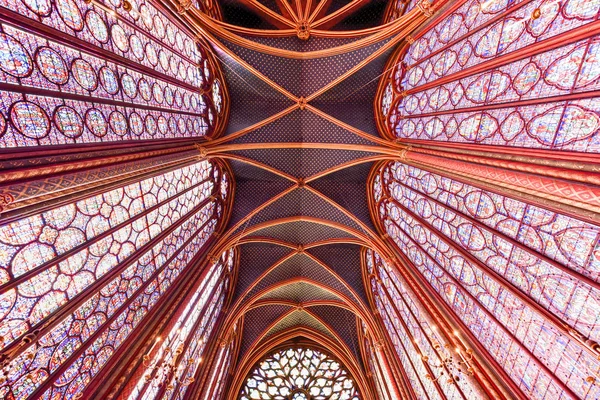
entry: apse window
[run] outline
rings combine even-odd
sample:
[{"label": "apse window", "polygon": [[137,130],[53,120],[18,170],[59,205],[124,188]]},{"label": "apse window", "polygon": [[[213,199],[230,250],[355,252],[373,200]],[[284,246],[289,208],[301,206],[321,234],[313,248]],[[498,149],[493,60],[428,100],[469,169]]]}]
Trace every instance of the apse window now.
[{"label": "apse window", "polygon": [[340,362],[317,350],[308,348],[285,348],[272,353],[257,364],[247,378],[239,396],[241,400],[267,399],[272,400],[357,400],[361,399],[358,391],[351,376]]}]

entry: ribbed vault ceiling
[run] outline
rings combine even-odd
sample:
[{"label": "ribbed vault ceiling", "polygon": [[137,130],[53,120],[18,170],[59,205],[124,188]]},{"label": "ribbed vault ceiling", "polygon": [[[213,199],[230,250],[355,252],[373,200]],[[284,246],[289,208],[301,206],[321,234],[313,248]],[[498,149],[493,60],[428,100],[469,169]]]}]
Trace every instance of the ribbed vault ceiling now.
[{"label": "ribbed vault ceiling", "polygon": [[[376,234],[368,211],[366,181],[373,163],[397,154],[398,149],[379,138],[374,119],[373,106],[378,80],[386,61],[403,36],[377,36],[379,32],[330,37],[318,30],[339,32],[380,26],[386,1],[316,1],[300,12],[305,16],[291,15],[288,9],[307,2],[263,1],[221,2],[224,22],[212,21],[216,25],[232,24],[227,29],[215,28],[207,34],[215,52],[222,63],[231,102],[229,124],[223,136],[207,144],[200,152],[228,160],[234,172],[236,189],[231,218],[223,240],[238,248],[240,254],[238,275],[229,315],[243,316],[239,362],[273,337],[286,332],[316,332],[330,338],[362,367],[357,326],[369,309],[360,264],[361,250]],[[323,18],[323,24],[312,28],[309,41],[298,39],[295,25],[312,13],[316,22]],[[346,50],[339,49],[366,38],[373,38],[370,43]],[[301,56],[324,49],[335,49],[330,56]],[[240,31],[240,27],[253,28],[252,33]],[[254,44],[271,47],[267,53]],[[277,48],[296,54],[277,54]],[[264,28],[263,35],[254,34]]]}]

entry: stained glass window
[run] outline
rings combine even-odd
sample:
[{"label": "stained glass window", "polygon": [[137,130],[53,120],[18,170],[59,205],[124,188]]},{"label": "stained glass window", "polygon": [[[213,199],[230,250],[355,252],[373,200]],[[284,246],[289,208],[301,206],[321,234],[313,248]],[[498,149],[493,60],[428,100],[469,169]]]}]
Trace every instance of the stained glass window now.
[{"label": "stained glass window", "polygon": [[232,372],[231,369],[235,341],[231,341],[230,345],[222,346],[220,349],[217,361],[210,374],[210,379],[207,381],[203,395],[202,400],[220,399],[224,395],[229,394],[226,392],[228,383],[227,376]]},{"label": "stained glass window", "polygon": [[395,400],[400,399],[395,395],[394,391],[391,387],[393,379],[387,374],[385,368],[382,364],[382,359],[377,353],[377,351],[370,338],[366,327],[364,323],[361,323],[362,328],[363,342],[366,362],[370,373],[375,383],[378,399],[385,400]]},{"label": "stained glass window", "polygon": [[[385,94],[381,100],[381,110],[386,120],[385,128],[389,134],[405,141],[428,140],[588,152],[598,152],[600,148],[600,99],[593,94],[598,88],[600,69],[597,55],[600,42],[588,26],[599,18],[600,0],[520,1],[492,0],[469,0],[416,40],[396,61],[396,66],[384,82]],[[569,30],[569,37],[561,35]]]},{"label": "stained glass window", "polygon": [[220,182],[225,173],[219,165],[202,161],[87,198],[74,203],[48,210],[0,227],[0,305],[2,349],[15,355],[1,378],[0,397],[23,399],[33,395],[70,398],[81,393],[117,350],[144,320],[162,296],[168,295],[178,278],[183,275],[193,257],[201,251],[223,215],[223,196],[228,196],[228,190],[221,187]]},{"label": "stained glass window", "polygon": [[[175,24],[154,4],[146,1],[130,2],[133,8],[130,12],[125,11],[120,1],[87,2],[82,0],[62,0],[54,2],[42,0],[0,0],[0,6],[7,8],[6,12],[30,18],[43,25],[30,25],[25,31],[7,23],[0,23],[0,82],[4,83],[0,104],[0,148],[123,140],[135,140],[205,136],[211,134],[221,120],[224,97],[215,60],[203,46],[196,44],[193,34]],[[55,34],[49,39],[48,32]]]},{"label": "stained glass window", "polygon": [[[415,295],[397,273],[376,253],[368,249],[366,256],[367,272],[371,278],[371,288],[374,294],[375,304],[383,320],[386,329],[390,334],[393,344],[415,392],[418,396],[433,399],[441,398],[466,399],[477,397],[476,391],[466,375],[458,372],[458,365],[443,365],[443,360],[454,353],[454,349],[448,352],[448,343],[439,333]],[[442,390],[443,396],[438,388]]]},{"label": "stained glass window", "polygon": [[133,392],[129,396],[129,400],[140,399],[150,400],[156,398],[167,399],[183,399],[188,387],[193,381],[197,370],[203,359],[205,346],[212,332],[217,318],[221,311],[229,284],[229,280],[234,260],[234,251],[225,251],[217,261],[211,265],[207,274],[185,306],[183,311],[163,341],[152,359],[148,361],[149,365]]},{"label": "stained glass window", "polygon": [[[570,398],[574,396],[586,399],[599,398],[600,391],[591,378],[598,377],[600,362],[579,337],[598,341],[599,326],[600,292],[592,282],[599,282],[597,251],[600,227],[495,193],[398,162],[390,162],[381,169],[374,183],[375,202],[384,228],[398,247],[471,332],[483,345],[527,396],[538,399]],[[386,288],[402,286],[387,283]]]},{"label": "stained glass window", "polygon": [[242,400],[259,399],[288,400],[304,399],[309,400],[319,400],[340,399],[359,400],[360,396],[351,376],[339,362],[318,350],[307,348],[284,348],[264,358],[249,375],[238,398]]}]

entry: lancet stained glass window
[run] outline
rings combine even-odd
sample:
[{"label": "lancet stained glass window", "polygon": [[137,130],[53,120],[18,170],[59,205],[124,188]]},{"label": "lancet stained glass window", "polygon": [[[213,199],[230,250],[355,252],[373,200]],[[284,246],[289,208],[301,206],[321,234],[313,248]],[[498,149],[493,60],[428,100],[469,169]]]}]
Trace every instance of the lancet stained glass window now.
[{"label": "lancet stained glass window", "polygon": [[[46,211],[1,227],[0,234],[2,283],[0,287],[0,333],[3,351],[13,354],[13,358],[4,373],[0,387],[0,397],[8,399],[23,399],[39,394],[69,398],[79,394],[122,344],[142,322],[161,297],[167,295],[177,278],[185,274],[191,260],[199,253],[221,219],[229,188],[225,173],[221,167],[208,161],[202,161],[73,203]],[[20,345],[28,337],[38,338],[33,342],[26,340],[27,346]]]},{"label": "lancet stained glass window", "polygon": [[[454,366],[444,365],[443,360],[450,356],[455,356],[455,351],[440,334],[416,296],[399,275],[382,259],[378,253],[368,250],[366,254],[366,264],[377,309],[382,317],[385,326],[390,335],[399,358],[411,382],[411,386],[417,395],[431,399],[447,398],[458,399],[469,399],[477,397],[477,391],[473,386],[467,375],[459,371]],[[456,357],[469,357],[465,353],[468,349],[459,349],[460,353]]]},{"label": "lancet stained glass window", "polygon": [[299,399],[314,400],[334,400],[338,399],[359,400],[360,396],[352,378],[343,366],[337,361],[318,350],[307,348],[293,348],[289,347],[278,351],[264,358],[249,375],[238,398],[242,400],[260,399],[277,400],[295,400]]},{"label": "lancet stained glass window", "polygon": [[600,227],[467,184],[398,162],[384,164],[374,182],[375,201],[384,228],[401,251],[498,362],[519,387],[531,398],[548,399],[578,397],[586,399],[598,398],[600,393],[592,378],[597,377],[600,370],[600,361],[571,331],[598,341],[600,292],[585,279],[590,276],[597,283],[597,250]]},{"label": "lancet stained glass window", "polygon": [[193,382],[196,371],[204,357],[205,345],[212,333],[217,318],[220,314],[228,288],[234,260],[234,251],[225,251],[218,260],[209,267],[208,272],[195,291],[177,320],[148,363],[149,364],[134,390],[129,396],[129,400],[141,399],[148,400],[159,398],[164,399],[182,399],[189,385]]},{"label": "lancet stained glass window", "polygon": [[589,152],[598,152],[600,148],[600,99],[594,95],[600,81],[600,62],[597,56],[600,43],[588,25],[598,20],[600,9],[600,0],[537,0],[531,1],[469,0],[420,37],[399,56],[388,80],[384,83],[385,93],[381,99],[381,110],[386,120],[385,127],[389,134],[405,141],[432,140],[446,142],[469,143]]},{"label": "lancet stained glass window", "polygon": [[214,130],[222,117],[223,87],[219,82],[216,63],[203,46],[195,43],[194,35],[168,19],[158,7],[147,1],[130,1],[133,8],[130,12],[124,10],[121,0],[92,2],[80,0],[1,0],[0,5],[9,13],[30,18],[44,25],[30,25],[25,31],[6,22],[0,22],[0,82],[5,83],[0,98],[0,147],[13,147],[115,141],[207,136]]}]

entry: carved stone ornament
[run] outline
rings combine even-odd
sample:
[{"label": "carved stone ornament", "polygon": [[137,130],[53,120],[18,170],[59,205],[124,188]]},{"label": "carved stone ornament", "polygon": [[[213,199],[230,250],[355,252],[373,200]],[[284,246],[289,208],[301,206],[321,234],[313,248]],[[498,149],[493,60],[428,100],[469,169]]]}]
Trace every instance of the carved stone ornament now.
[{"label": "carved stone ornament", "polygon": [[299,21],[296,27],[296,33],[298,38],[302,40],[308,40],[310,37],[310,27],[307,21]]},{"label": "carved stone ornament", "polygon": [[431,17],[433,14],[432,0],[421,0],[417,5],[417,6],[423,13],[427,18]]},{"label": "carved stone ornament", "polygon": [[192,1],[190,0],[179,0],[177,7],[177,13],[179,14],[183,14],[190,9],[192,5]]}]

